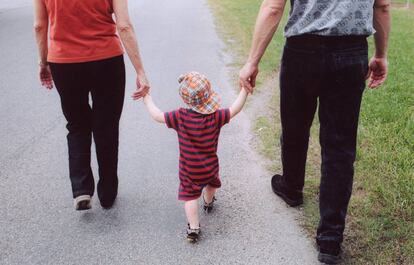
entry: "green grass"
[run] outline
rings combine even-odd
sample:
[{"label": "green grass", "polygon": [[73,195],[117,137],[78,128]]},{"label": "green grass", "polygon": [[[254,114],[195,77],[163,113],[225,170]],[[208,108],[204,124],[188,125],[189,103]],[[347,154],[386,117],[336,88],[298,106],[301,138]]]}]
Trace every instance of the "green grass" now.
[{"label": "green grass", "polygon": [[[251,37],[253,33],[256,16],[259,10],[261,1],[255,0],[226,0],[222,1],[214,0],[209,0],[209,2],[213,8],[217,18],[218,28],[222,33],[223,38],[226,43],[230,53],[235,54],[235,66],[239,67],[247,57],[249,52]],[[260,76],[268,76],[271,72],[276,70],[279,64],[279,60],[284,42],[282,31],[279,31],[267,50],[260,66]],[[281,23],[283,24],[286,17],[284,19]],[[225,27],[221,27],[221,25],[225,25]]]},{"label": "green grass", "polygon": [[[414,32],[411,27],[414,23],[414,11],[395,7],[392,11],[393,28],[390,41],[389,56],[390,71],[386,85],[375,91],[367,90],[364,96],[361,113],[359,133],[359,146],[355,168],[355,179],[354,190],[349,209],[344,243],[346,264],[414,264],[414,113]],[[228,44],[229,50],[236,56],[235,67],[240,67],[247,56],[255,20],[261,0],[209,0],[217,19],[223,38]],[[318,124],[316,120],[312,132],[308,160],[303,225],[313,236],[319,218],[317,205],[319,181],[319,163]],[[260,153],[275,162],[278,158],[280,127],[278,110],[278,94],[268,101],[271,115],[258,117],[256,122],[255,131],[261,140]],[[279,65],[281,51],[283,44],[282,29],[284,22],[282,21],[277,34],[267,51],[261,64],[261,81],[274,74]],[[280,164],[273,163],[272,171],[280,171]]]},{"label": "green grass", "polygon": [[[391,0],[391,3],[394,4],[401,5],[405,5],[407,4],[407,0]],[[408,0],[409,4],[412,5],[413,5],[413,0]]]},{"label": "green grass", "polygon": [[414,21],[414,12],[402,9],[395,9],[392,16],[393,20],[393,29],[390,44],[389,54],[390,72],[385,86],[376,91],[367,91],[363,100],[359,141],[360,148],[356,165],[356,178],[359,183],[357,187],[368,194],[352,202],[350,211],[353,217],[358,218],[357,228],[365,232],[367,236],[364,249],[369,249],[372,254],[371,258],[378,261],[384,261],[384,264],[414,264],[414,258],[414,98],[414,73],[413,69],[414,59],[414,32],[412,28]]}]

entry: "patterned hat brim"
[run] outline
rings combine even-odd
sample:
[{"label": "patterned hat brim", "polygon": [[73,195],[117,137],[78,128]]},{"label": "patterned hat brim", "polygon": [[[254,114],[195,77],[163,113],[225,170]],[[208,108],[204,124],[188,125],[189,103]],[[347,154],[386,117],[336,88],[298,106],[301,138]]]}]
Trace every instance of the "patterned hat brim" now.
[{"label": "patterned hat brim", "polygon": [[211,114],[215,112],[220,108],[221,100],[220,96],[214,91],[212,89],[211,92],[210,96],[206,101],[201,104],[197,106],[188,106],[194,111],[203,114]]}]

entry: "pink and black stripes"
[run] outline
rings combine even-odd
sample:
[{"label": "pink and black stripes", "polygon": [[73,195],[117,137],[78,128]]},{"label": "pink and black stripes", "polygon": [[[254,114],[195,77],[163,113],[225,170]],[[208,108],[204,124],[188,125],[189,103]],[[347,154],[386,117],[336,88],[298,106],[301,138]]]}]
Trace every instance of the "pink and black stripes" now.
[{"label": "pink and black stripes", "polygon": [[211,114],[201,114],[189,109],[182,108],[165,114],[164,113],[167,126],[177,131],[179,142],[180,151],[179,168],[180,185],[179,192],[179,200],[190,200],[197,199],[201,194],[202,188],[208,184],[218,188],[221,184],[219,177],[219,163],[217,155],[217,149],[220,130],[223,125],[229,122],[230,118],[230,114],[229,109],[221,109]]}]

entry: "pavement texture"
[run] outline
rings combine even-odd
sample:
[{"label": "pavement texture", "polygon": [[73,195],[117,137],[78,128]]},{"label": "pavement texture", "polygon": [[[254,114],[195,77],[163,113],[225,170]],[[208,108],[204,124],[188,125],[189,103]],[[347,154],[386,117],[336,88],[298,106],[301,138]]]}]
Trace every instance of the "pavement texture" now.
[{"label": "pavement texture", "polygon": [[[40,87],[37,77],[37,53],[32,30],[32,8],[25,3],[20,6],[0,6],[0,87],[1,91],[0,106],[0,264],[302,264],[317,264],[316,253],[312,242],[297,224],[297,211],[289,208],[271,192],[270,177],[262,167],[260,159],[249,144],[252,138],[248,116],[243,113],[223,128],[219,150],[223,188],[219,191],[216,209],[211,215],[201,215],[202,239],[197,245],[189,245],[185,239],[186,222],[182,203],[177,200],[178,178],[178,141],[174,131],[152,121],[146,112],[142,102],[133,102],[129,97],[134,88],[135,76],[128,62],[127,96],[121,123],[119,168],[120,183],[118,200],[112,210],[103,210],[95,197],[92,210],[80,213],[73,210],[68,170],[65,122],[56,90],[48,91]],[[229,105],[235,98],[235,89],[229,81],[227,66],[231,59],[223,51],[223,44],[216,34],[212,16],[205,1],[197,0],[145,0],[130,2],[130,11],[138,36],[154,100],[165,111],[177,108],[182,104],[177,91],[177,77],[182,73],[192,70],[206,73],[223,99],[223,106]],[[95,162],[93,167],[96,177],[97,167]]]}]

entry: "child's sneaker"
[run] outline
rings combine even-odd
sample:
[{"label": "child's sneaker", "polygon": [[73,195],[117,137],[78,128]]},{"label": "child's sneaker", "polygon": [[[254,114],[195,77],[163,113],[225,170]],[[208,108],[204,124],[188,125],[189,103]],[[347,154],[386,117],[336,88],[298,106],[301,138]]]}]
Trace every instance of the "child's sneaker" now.
[{"label": "child's sneaker", "polygon": [[187,240],[191,243],[195,243],[199,240],[200,228],[194,229],[190,228],[190,226],[188,223],[187,234]]},{"label": "child's sneaker", "polygon": [[216,199],[214,196],[211,202],[209,203],[206,202],[204,198],[204,195],[203,197],[204,204],[203,208],[206,213],[209,213],[213,210],[214,206],[214,201],[216,201]]},{"label": "child's sneaker", "polygon": [[80,211],[87,210],[91,209],[91,196],[89,195],[82,195],[75,198],[74,201],[75,210]]}]

